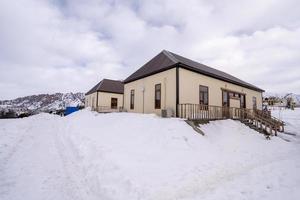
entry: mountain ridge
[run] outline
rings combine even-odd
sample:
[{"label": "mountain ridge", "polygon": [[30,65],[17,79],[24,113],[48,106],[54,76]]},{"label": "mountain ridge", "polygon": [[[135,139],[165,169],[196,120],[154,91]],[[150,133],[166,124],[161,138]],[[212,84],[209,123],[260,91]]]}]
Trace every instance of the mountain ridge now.
[{"label": "mountain ridge", "polygon": [[67,106],[84,107],[84,93],[75,93],[69,92],[71,93],[64,93],[44,94],[32,95],[18,98],[10,100],[0,100],[0,112],[6,113],[9,112],[15,113],[17,116],[23,113],[33,114],[41,112],[55,112],[64,110]]}]

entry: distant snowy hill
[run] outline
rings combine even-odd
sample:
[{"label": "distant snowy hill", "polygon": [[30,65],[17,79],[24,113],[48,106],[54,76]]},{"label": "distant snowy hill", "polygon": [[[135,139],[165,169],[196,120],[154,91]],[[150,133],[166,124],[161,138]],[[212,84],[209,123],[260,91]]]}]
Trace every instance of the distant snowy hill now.
[{"label": "distant snowy hill", "polygon": [[45,94],[33,95],[19,98],[12,100],[8,100],[0,101],[0,111],[5,112],[12,111],[16,113],[28,113],[51,112],[56,111],[63,110],[68,106],[83,106],[84,104],[84,93],[56,93],[54,94]]}]

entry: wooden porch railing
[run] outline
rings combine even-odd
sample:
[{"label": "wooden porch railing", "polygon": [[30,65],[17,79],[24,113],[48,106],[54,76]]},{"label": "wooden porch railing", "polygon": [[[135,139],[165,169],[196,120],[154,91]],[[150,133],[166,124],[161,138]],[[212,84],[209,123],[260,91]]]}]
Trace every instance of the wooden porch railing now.
[{"label": "wooden porch railing", "polygon": [[117,112],[121,112],[123,111],[123,107],[112,108],[108,106],[99,106],[95,108],[93,108],[93,112],[94,111],[101,113],[106,113]]},{"label": "wooden porch railing", "polygon": [[277,135],[277,131],[284,132],[284,122],[275,118],[270,115],[263,112],[264,111],[256,110],[246,109],[230,107],[212,106],[208,105],[192,104],[187,103],[185,104],[178,104],[178,117],[183,118],[190,120],[211,120],[230,119],[234,119],[239,120],[252,128],[255,128],[256,130],[271,134]]},{"label": "wooden porch railing", "polygon": [[[285,123],[283,123],[285,122],[277,118],[272,116],[271,113],[271,111],[267,111],[255,110],[256,114],[263,117],[269,119],[267,120],[274,122],[272,123],[277,123],[284,128]],[[283,129],[282,131],[284,131]]]},{"label": "wooden porch railing", "polygon": [[[209,120],[226,119],[230,118],[233,119],[239,119],[244,117],[246,109],[243,109],[230,107],[212,106],[208,105],[192,104],[187,103],[185,104],[179,104],[178,107],[178,116],[181,118],[192,119],[190,120],[197,119]],[[251,111],[247,109],[247,111],[249,111],[250,112]]]}]

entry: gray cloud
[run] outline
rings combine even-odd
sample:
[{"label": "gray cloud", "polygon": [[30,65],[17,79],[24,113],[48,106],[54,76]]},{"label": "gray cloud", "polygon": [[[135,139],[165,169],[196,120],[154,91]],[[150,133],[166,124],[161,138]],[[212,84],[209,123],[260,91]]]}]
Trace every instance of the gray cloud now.
[{"label": "gray cloud", "polygon": [[171,0],[146,0],[142,1],[116,0],[48,0],[24,0],[16,1],[2,0],[0,4],[0,92],[0,99],[12,98],[29,94],[52,92],[86,91],[102,78],[108,78],[123,79],[163,49],[167,49],[233,74],[270,92],[300,92],[300,14],[297,10],[300,5],[299,1],[219,1],[179,0],[175,3]]}]

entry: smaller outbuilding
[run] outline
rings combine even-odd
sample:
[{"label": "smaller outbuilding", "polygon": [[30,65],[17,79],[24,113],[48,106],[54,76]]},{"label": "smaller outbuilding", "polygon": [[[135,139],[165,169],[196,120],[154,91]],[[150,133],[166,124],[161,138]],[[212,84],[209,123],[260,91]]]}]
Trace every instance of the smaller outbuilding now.
[{"label": "smaller outbuilding", "polygon": [[124,85],[122,81],[106,79],[103,79],[90,90],[85,94],[85,107],[91,107],[93,111],[94,110],[98,111],[99,112],[108,112],[115,111],[119,110],[123,108],[123,103]]}]

